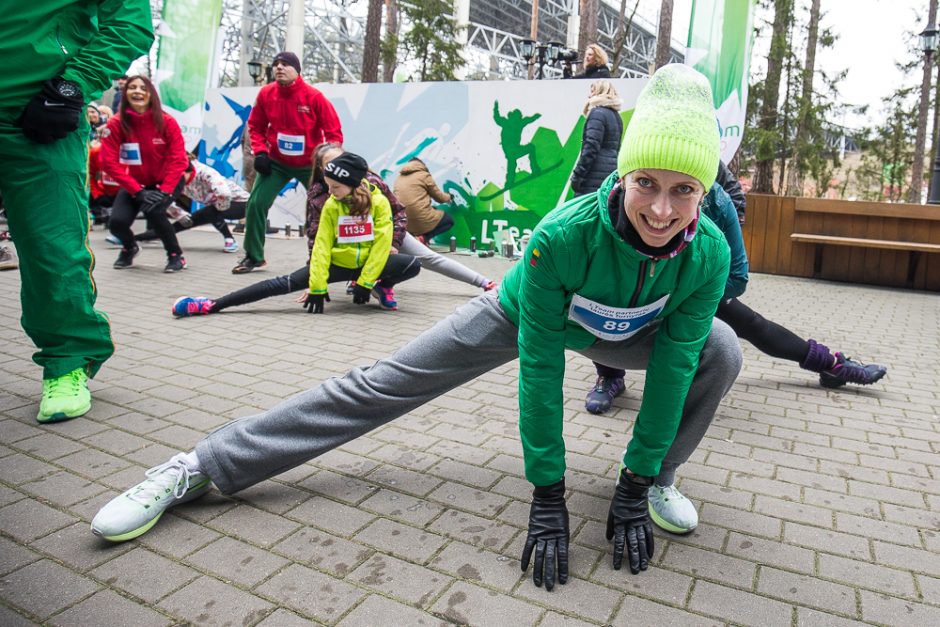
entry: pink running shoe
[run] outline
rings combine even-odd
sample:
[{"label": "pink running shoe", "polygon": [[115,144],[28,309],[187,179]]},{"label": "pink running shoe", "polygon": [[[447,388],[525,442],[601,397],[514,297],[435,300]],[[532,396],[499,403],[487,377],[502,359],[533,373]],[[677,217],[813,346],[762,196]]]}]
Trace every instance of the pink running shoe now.
[{"label": "pink running shoe", "polygon": [[372,292],[379,301],[381,307],[387,310],[397,310],[397,302],[396,302],[393,288],[385,288],[378,284],[376,284],[373,288]]},{"label": "pink running shoe", "polygon": [[212,309],[215,305],[215,301],[205,297],[182,297],[175,302],[172,308],[172,314],[176,317],[185,317],[199,315],[205,315],[213,313]]}]

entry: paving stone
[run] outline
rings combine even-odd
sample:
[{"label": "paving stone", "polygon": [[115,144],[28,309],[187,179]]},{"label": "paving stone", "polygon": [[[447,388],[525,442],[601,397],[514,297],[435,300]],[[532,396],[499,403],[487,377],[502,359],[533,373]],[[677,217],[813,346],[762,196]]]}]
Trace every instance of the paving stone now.
[{"label": "paving stone", "polygon": [[25,455],[17,453],[4,458],[0,468],[0,480],[11,485],[17,485],[42,478],[60,471],[59,468]]},{"label": "paving stone", "polygon": [[784,540],[788,543],[864,560],[871,558],[871,552],[867,539],[863,537],[787,522],[784,528]]},{"label": "paving stone", "polygon": [[815,568],[813,551],[783,543],[732,532],[729,537],[726,552],[759,564],[771,565],[798,571],[809,574],[814,572]]},{"label": "paving stone", "polygon": [[73,525],[52,533],[32,543],[31,547],[49,555],[80,572],[85,572],[131,550],[134,545],[127,543],[117,544],[108,542],[92,534],[88,524],[84,522],[79,522]]},{"label": "paving stone", "polygon": [[7,444],[13,443],[24,440],[28,438],[39,436],[45,433],[42,429],[31,425],[28,425],[16,420],[0,420],[0,442]]},{"label": "paving stone", "polygon": [[380,489],[372,496],[360,504],[360,509],[372,511],[391,517],[412,525],[423,526],[438,516],[444,509],[441,505],[425,499],[404,494],[387,489]]},{"label": "paving stone", "polygon": [[105,431],[95,434],[84,439],[84,442],[114,455],[123,456],[153,444],[152,442],[141,437],[113,429]]},{"label": "paving stone", "polygon": [[386,486],[395,490],[419,496],[426,496],[443,483],[440,479],[420,473],[383,464],[368,475],[368,480]]},{"label": "paving stone", "polygon": [[276,481],[265,481],[238,492],[235,499],[239,501],[247,503],[256,507],[275,514],[283,514],[312,497],[309,492],[292,487]]},{"label": "paving stone", "polygon": [[422,530],[384,519],[378,519],[361,531],[356,536],[357,540],[400,557],[424,563],[438,550],[446,543],[442,537]]},{"label": "paving stone", "polygon": [[0,530],[19,541],[28,542],[68,525],[76,520],[73,516],[67,514],[31,499],[25,499],[0,508]]},{"label": "paving stone", "polygon": [[227,534],[233,535],[263,547],[268,548],[300,527],[298,523],[283,518],[243,504],[232,509],[212,520],[211,526]]},{"label": "paving stone", "polygon": [[[331,469],[339,473],[361,477],[367,474],[377,467],[379,463],[358,454],[354,454],[341,449],[334,449],[317,458],[318,465]],[[403,448],[398,448],[398,455],[402,457],[401,464],[411,468],[424,465],[420,463],[422,454]]]},{"label": "paving stone", "polygon": [[750,562],[689,546],[673,543],[669,547],[661,561],[663,566],[690,574],[696,578],[701,577],[745,588],[750,588],[754,578],[756,566]]},{"label": "paving stone", "polygon": [[191,555],[185,560],[191,565],[225,579],[230,580],[249,588],[263,580],[288,563],[287,560],[232,538],[222,537]]},{"label": "paving stone", "polygon": [[84,446],[71,440],[52,433],[43,433],[14,443],[17,449],[40,459],[53,462],[57,459],[80,450],[84,450]]},{"label": "paving stone", "polygon": [[7,627],[23,627],[40,625],[40,623],[30,620],[10,608],[0,605],[0,625]]},{"label": "paving stone", "polygon": [[449,480],[471,485],[483,489],[490,487],[501,477],[500,473],[479,466],[450,459],[443,459],[427,470],[432,474]]},{"label": "paving stone", "polygon": [[870,519],[840,512],[836,512],[836,529],[844,532],[911,546],[920,546],[919,537],[916,528],[896,523]]},{"label": "paving stone", "polygon": [[776,538],[780,536],[782,524],[778,518],[721,506],[710,503],[705,503],[700,510],[700,524],[707,523],[729,528],[733,530],[771,538]]},{"label": "paving stone", "polygon": [[84,450],[56,460],[56,463],[84,477],[91,479],[97,479],[104,476],[110,475],[131,465],[129,462],[104,452],[93,450]]},{"label": "paving stone", "polygon": [[0,576],[24,566],[41,558],[38,554],[5,538],[0,537]]},{"label": "paving stone", "polygon": [[757,592],[789,602],[805,605],[846,615],[854,616],[856,611],[855,591],[851,587],[824,581],[816,577],[805,575],[799,575],[767,567],[760,570]]},{"label": "paving stone", "polygon": [[322,495],[352,505],[357,505],[374,493],[378,488],[374,483],[356,478],[334,473],[328,470],[324,470],[299,482],[299,486],[316,494]]},{"label": "paving stone", "polygon": [[375,595],[370,595],[358,606],[338,623],[338,627],[373,627],[387,623],[390,617],[395,617],[396,624],[420,627],[442,627],[453,624],[448,621],[444,621],[430,614],[386,598]]},{"label": "paving stone", "polygon": [[291,510],[286,514],[292,518],[331,532],[348,536],[354,534],[356,530],[360,529],[374,520],[376,516],[356,507],[351,507],[323,497],[313,497]]},{"label": "paving stone", "polygon": [[819,574],[824,577],[857,586],[897,595],[910,596],[916,596],[913,579],[910,573],[860,561],[832,555],[820,554],[819,559]]},{"label": "paving stone", "polygon": [[306,627],[319,624],[311,620],[303,618],[294,613],[284,609],[278,609],[262,621],[255,627]]},{"label": "paving stone", "polygon": [[792,607],[788,604],[772,600],[765,597],[702,581],[698,581],[689,604],[689,609],[720,618],[738,624],[759,627],[769,627],[773,626],[790,627],[792,619]]},{"label": "paving stone", "polygon": [[99,627],[115,626],[126,627],[157,627],[174,624],[176,621],[121,596],[110,590],[103,590],[52,618],[48,623],[58,627],[85,627],[92,625]]},{"label": "paving stone", "polygon": [[170,614],[180,617],[193,624],[206,625],[248,625],[258,622],[270,612],[274,607],[271,603],[229,585],[208,577],[202,576],[161,601],[157,606]]},{"label": "paving stone", "polygon": [[807,608],[799,607],[797,610],[797,619],[796,623],[797,627],[853,627],[859,624],[858,619],[850,619],[819,611]]},{"label": "paving stone", "polygon": [[200,575],[192,569],[173,562],[148,550],[137,548],[107,562],[91,571],[90,574],[111,586],[127,592],[149,603],[153,603],[175,590],[186,586]]},{"label": "paving stone", "polygon": [[928,625],[935,625],[940,624],[940,608],[930,606],[910,600],[900,599],[877,593],[863,590],[861,592],[862,618],[866,621],[893,626]]},{"label": "paving stone", "polygon": [[49,560],[40,560],[7,575],[0,579],[0,597],[3,601],[43,619],[93,593],[98,589],[99,585],[89,579],[76,574]]},{"label": "paving stone", "polygon": [[459,581],[454,583],[433,606],[432,610],[449,620],[460,624],[519,625],[533,624],[542,611],[539,607],[516,599],[510,596],[489,590],[464,582]]},{"label": "paving stone", "polygon": [[724,624],[723,622],[687,612],[687,611],[664,605],[635,596],[627,595],[612,623],[613,627],[632,627],[636,625],[668,625],[672,627],[717,627]]},{"label": "paving stone", "polygon": [[436,569],[446,572],[459,579],[508,592],[512,590],[520,580],[530,576],[521,572],[517,558],[512,558],[459,542],[453,540],[427,565]]},{"label": "paving stone", "polygon": [[303,614],[309,615],[321,621],[334,621],[365,596],[364,592],[344,582],[300,565],[291,565],[255,589],[257,593],[276,600],[280,603]]},{"label": "paving stone", "polygon": [[517,533],[517,529],[507,525],[471,514],[454,510],[446,510],[439,518],[429,525],[428,529],[448,536],[454,539],[476,546],[493,550],[499,550],[507,544]]},{"label": "paving stone", "polygon": [[343,577],[372,555],[372,549],[313,528],[304,527],[275,545],[271,550],[287,557],[296,562],[315,567],[320,570],[324,570],[338,577]]},{"label": "paving stone", "polygon": [[838,510],[873,518],[880,518],[881,514],[878,501],[870,498],[865,498],[820,490],[813,488],[804,488],[804,502],[813,505],[832,510]]},{"label": "paving stone", "polygon": [[437,501],[446,506],[464,510],[485,517],[491,517],[508,504],[511,499],[451,482],[446,482],[430,493],[426,498]]},{"label": "paving stone", "polygon": [[828,528],[833,528],[833,515],[831,510],[819,507],[772,498],[764,495],[757,495],[755,502],[755,511],[788,521],[800,522]]},{"label": "paving stone", "polygon": [[424,607],[452,582],[452,578],[424,567],[412,564],[386,555],[376,554],[347,576],[346,580],[355,581],[366,587],[407,602],[416,607]]}]

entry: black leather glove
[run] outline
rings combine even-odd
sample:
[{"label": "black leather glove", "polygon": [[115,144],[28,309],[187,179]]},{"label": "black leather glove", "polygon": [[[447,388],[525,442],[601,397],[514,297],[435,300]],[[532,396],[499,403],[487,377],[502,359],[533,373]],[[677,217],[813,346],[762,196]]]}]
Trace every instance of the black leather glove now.
[{"label": "black leather glove", "polygon": [[256,172],[265,175],[270,175],[272,171],[271,161],[267,153],[262,152],[255,155],[254,162],[254,168]]},{"label": "black leather glove", "polygon": [[48,144],[63,138],[78,129],[84,106],[84,99],[80,87],[76,83],[59,78],[43,81],[41,91],[31,99],[19,120],[24,135],[30,140],[40,144]]},{"label": "black leather glove", "polygon": [[652,484],[652,478],[635,476],[624,467],[621,472],[609,510],[606,533],[607,541],[613,540],[614,545],[613,558],[613,567],[616,571],[621,568],[624,550],[627,549],[630,569],[633,575],[647,569],[654,551],[654,536],[648,510],[648,491]]},{"label": "black leather glove", "polygon": [[172,197],[159,189],[154,189],[144,188],[135,197],[139,204],[140,210],[146,215],[165,211],[172,201]]},{"label": "black leather glove", "polygon": [[352,295],[353,293],[353,303],[361,305],[369,302],[371,295],[371,290],[360,285],[356,284],[353,288]]},{"label": "black leather glove", "polygon": [[305,307],[308,313],[317,314],[322,314],[324,310],[324,302],[330,302],[329,294],[308,294],[303,306]]},{"label": "black leather glove", "polygon": [[535,487],[530,510],[528,534],[521,559],[521,569],[526,572],[534,548],[535,558],[533,574],[533,582],[537,587],[541,585],[544,577],[546,590],[552,591],[556,576],[559,584],[566,584],[568,576],[569,517],[564,498],[565,483],[564,479],[549,486]]}]

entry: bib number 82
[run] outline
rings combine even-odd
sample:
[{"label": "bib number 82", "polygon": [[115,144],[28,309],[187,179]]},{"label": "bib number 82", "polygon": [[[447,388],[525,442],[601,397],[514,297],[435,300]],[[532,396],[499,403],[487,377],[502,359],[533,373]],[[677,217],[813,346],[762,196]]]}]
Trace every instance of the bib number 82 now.
[{"label": "bib number 82", "polygon": [[630,327],[630,322],[626,321],[618,322],[609,320],[604,322],[603,326],[604,330],[609,331],[627,331]]}]

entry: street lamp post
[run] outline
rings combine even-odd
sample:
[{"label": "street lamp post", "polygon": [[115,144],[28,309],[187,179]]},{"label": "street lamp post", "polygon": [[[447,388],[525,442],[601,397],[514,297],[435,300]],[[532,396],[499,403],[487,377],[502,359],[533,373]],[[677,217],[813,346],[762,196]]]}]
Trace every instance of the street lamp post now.
[{"label": "street lamp post", "polygon": [[[928,194],[927,204],[940,204],[940,135],[938,135],[938,139],[935,143],[935,152],[931,178]],[[919,35],[920,39],[921,47],[925,54],[928,68],[932,54],[937,49],[939,32],[932,24]],[[940,129],[932,129],[935,134],[940,133]]]},{"label": "street lamp post", "polygon": [[247,67],[249,75],[252,79],[257,86],[258,84],[263,72],[263,65],[258,59],[253,59],[247,62]]},{"label": "street lamp post", "polygon": [[550,42],[543,44],[530,39],[523,39],[521,43],[520,50],[522,56],[528,63],[534,58],[538,68],[536,79],[540,80],[544,78],[544,65],[547,63],[554,65],[560,57],[561,52],[564,47],[560,42]]},{"label": "street lamp post", "polygon": [[924,65],[917,121],[917,130],[915,142],[914,158],[912,168],[911,186],[907,202],[916,203],[922,202],[922,193],[924,162],[924,154],[928,103],[932,72],[931,60],[937,46],[937,31],[934,26],[935,12],[931,11],[928,27],[919,34],[919,43],[924,55]]}]

